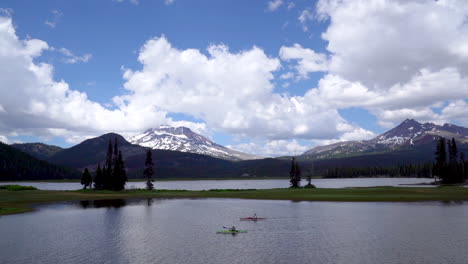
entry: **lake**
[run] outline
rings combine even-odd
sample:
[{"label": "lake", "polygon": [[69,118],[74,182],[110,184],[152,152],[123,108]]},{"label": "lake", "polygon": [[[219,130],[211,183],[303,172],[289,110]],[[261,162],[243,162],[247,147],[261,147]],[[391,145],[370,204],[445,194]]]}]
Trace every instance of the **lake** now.
[{"label": "lake", "polygon": [[[267,180],[209,180],[159,181],[155,182],[155,188],[160,189],[200,190],[219,189],[260,189],[283,188],[289,187],[289,179],[269,179]],[[428,178],[344,178],[342,179],[313,179],[312,183],[319,188],[335,188],[358,187],[387,186],[407,186],[416,187],[413,184],[433,182],[435,180]],[[77,182],[28,182],[0,182],[0,185],[13,184],[32,186],[42,190],[74,190],[81,189],[82,185]],[[145,182],[127,182],[126,188],[145,188]],[[431,187],[431,185],[420,185],[417,187]],[[303,179],[302,184],[307,184]]]},{"label": "lake", "polygon": [[[340,263],[353,264],[434,263],[466,264],[468,257],[468,203],[440,202],[406,203],[304,202],[228,199],[153,199],[149,200],[86,201],[61,203],[39,206],[35,212],[0,217],[0,263],[169,263]],[[232,226],[249,231],[242,234],[215,234],[222,226]],[[249,216],[254,213],[268,219],[255,222],[239,221],[239,217]]]}]

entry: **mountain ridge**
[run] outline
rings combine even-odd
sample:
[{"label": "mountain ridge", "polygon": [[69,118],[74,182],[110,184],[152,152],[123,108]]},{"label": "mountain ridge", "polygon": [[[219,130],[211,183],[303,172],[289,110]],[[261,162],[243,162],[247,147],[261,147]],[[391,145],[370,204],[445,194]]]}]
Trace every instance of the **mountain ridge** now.
[{"label": "mountain ridge", "polygon": [[300,155],[313,159],[326,159],[382,152],[389,152],[407,149],[428,144],[434,144],[438,137],[454,138],[459,142],[463,144],[468,143],[468,128],[446,123],[443,125],[437,125],[433,123],[420,123],[413,119],[407,119],[399,125],[369,140],[339,142],[323,146],[317,146],[307,151]]}]

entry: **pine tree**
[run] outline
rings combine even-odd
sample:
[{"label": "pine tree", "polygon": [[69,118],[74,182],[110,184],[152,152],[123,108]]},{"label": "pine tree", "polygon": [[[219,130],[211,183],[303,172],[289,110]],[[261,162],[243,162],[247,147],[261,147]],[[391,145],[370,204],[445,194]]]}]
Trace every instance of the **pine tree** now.
[{"label": "pine tree", "polygon": [[121,179],[120,181],[121,175],[121,171],[118,154],[119,154],[118,146],[118,142],[117,138],[114,138],[113,152],[112,161],[112,165],[110,177],[110,181],[109,185],[111,190],[121,190],[120,186],[121,184]]},{"label": "pine tree", "polygon": [[111,140],[109,140],[108,149],[107,153],[105,166],[103,169],[103,176],[104,174],[103,181],[103,189],[112,189],[113,185],[112,183],[113,181],[112,177],[113,171],[113,148]]},{"label": "pine tree", "polygon": [[154,173],[153,168],[154,162],[153,164],[152,157],[152,153],[150,149],[147,152],[145,163],[145,168],[143,172],[143,174],[146,180],[146,186],[147,190],[152,190],[154,189],[154,185],[153,183],[154,181],[152,177]]},{"label": "pine tree", "polygon": [[290,180],[291,186],[292,188],[296,188],[300,186],[301,176],[301,172],[299,167],[294,157],[293,157],[291,161]]},{"label": "pine tree", "polygon": [[458,155],[458,151],[455,140],[456,139],[452,138],[450,146],[449,151],[449,163],[457,163],[458,161],[457,162]]},{"label": "pine tree", "polygon": [[442,181],[443,182],[447,181],[447,158],[445,146],[446,144],[445,138],[441,137],[437,143],[435,155],[436,155],[436,161],[434,167],[434,176],[438,176]]},{"label": "pine tree", "polygon": [[125,166],[123,159],[123,157],[121,151],[119,150],[118,152],[117,159],[115,167],[115,176],[114,174],[115,179],[114,190],[123,190],[127,181],[127,178]]},{"label": "pine tree", "polygon": [[83,185],[83,189],[86,189],[87,187],[91,187],[92,182],[92,178],[90,173],[89,172],[87,168],[86,167],[82,175],[81,180],[81,184]]},{"label": "pine tree", "polygon": [[103,172],[100,165],[99,163],[96,172],[96,174],[94,180],[94,188],[98,190],[102,190],[104,187],[104,183]]}]

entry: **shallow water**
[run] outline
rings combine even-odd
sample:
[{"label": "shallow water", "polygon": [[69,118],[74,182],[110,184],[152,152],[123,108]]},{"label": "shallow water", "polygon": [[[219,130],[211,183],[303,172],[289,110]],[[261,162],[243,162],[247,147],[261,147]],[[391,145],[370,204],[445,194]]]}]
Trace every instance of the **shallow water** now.
[{"label": "shallow water", "polygon": [[[196,190],[223,189],[260,189],[283,188],[289,187],[289,180],[285,179],[279,180],[216,180],[160,181],[155,182],[155,188],[160,189],[173,189]],[[434,179],[424,178],[345,178],[343,179],[314,179],[311,183],[320,188],[334,188],[357,187],[388,186],[407,186],[416,187],[413,185],[404,185],[407,184],[430,183]],[[13,184],[32,186],[42,190],[74,190],[81,189],[82,185],[77,182],[0,182],[0,185]],[[145,188],[145,182],[127,182],[126,188]],[[430,185],[419,185],[425,187],[433,187]],[[307,184],[303,179],[302,184]]]},{"label": "shallow water", "polygon": [[[36,212],[0,217],[0,263],[348,263],[352,264],[428,263],[466,264],[468,257],[468,203],[439,202],[407,203],[302,202],[228,199],[154,199],[148,200],[87,201],[40,206]],[[215,234],[222,226],[232,226],[249,231],[245,234]],[[255,222],[239,221],[239,217],[249,216],[254,213],[269,219]]]}]

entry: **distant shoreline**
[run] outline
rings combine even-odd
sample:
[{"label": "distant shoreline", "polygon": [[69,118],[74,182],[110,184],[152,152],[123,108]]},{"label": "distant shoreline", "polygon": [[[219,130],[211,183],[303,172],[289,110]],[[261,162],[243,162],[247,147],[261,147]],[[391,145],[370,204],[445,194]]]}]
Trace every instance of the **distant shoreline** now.
[{"label": "distant shoreline", "polygon": [[135,199],[156,198],[171,199],[216,198],[258,199],[275,200],[306,201],[363,202],[411,202],[434,201],[468,201],[468,188],[456,186],[445,186],[436,188],[400,187],[367,187],[353,188],[331,189],[320,188],[314,189],[307,189],[303,188],[297,189],[281,188],[283,189],[245,190],[220,190],[198,191],[172,190],[161,190],[149,191],[140,189],[120,191],[122,192],[85,190],[73,191],[53,191],[31,190],[18,191],[0,190],[0,215],[15,214],[29,212],[33,211],[33,206],[39,204],[54,202],[89,200],[118,199]]},{"label": "distant shoreline", "polygon": [[[219,177],[207,178],[203,177],[201,178],[159,178],[155,179],[156,182],[165,181],[191,181],[214,180],[219,181],[228,180],[289,180],[289,177],[253,177],[225,178]],[[48,182],[53,183],[76,182],[80,182],[80,179],[54,179],[50,180],[30,180],[18,181],[0,180],[0,183],[5,182],[12,182],[16,183],[27,182]],[[368,179],[377,178],[419,178],[417,177],[388,177],[384,176],[368,177],[353,177],[331,178],[326,178],[318,176],[311,177],[312,180],[317,179],[361,179],[370,178]],[[128,182],[141,182],[146,181],[145,179],[129,179]],[[301,181],[306,182],[305,177]],[[418,177],[424,179],[432,179],[428,178]]]}]

